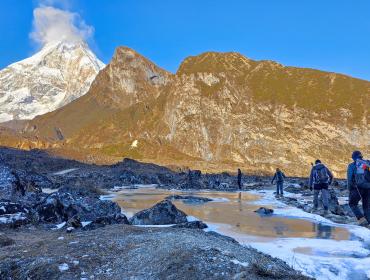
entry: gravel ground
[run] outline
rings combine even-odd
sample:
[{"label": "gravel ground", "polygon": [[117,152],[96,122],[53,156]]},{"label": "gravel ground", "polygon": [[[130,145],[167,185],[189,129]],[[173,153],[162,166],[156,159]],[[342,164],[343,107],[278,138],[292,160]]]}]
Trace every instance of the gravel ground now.
[{"label": "gravel ground", "polygon": [[0,256],[0,279],[157,279],[274,279],[307,279],[280,260],[260,253],[253,249],[242,246],[233,239],[214,233],[207,233],[201,230],[187,229],[138,227],[126,225],[113,225],[91,231],[77,231],[69,234],[61,230],[47,230],[32,228],[26,228],[4,231],[2,238],[9,237],[15,241],[2,245]]}]

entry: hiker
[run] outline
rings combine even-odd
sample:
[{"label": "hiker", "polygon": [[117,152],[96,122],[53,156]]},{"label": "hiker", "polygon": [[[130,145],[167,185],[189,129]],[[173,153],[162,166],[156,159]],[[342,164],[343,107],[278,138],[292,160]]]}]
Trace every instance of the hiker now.
[{"label": "hiker", "polygon": [[[356,217],[358,221],[359,225],[365,226],[370,224],[370,201],[369,197],[370,193],[370,177],[369,179],[370,170],[369,172],[370,162],[363,160],[363,157],[360,151],[353,151],[352,156],[353,162],[348,165],[347,172],[347,184],[349,192],[349,205],[352,211]],[[359,209],[358,204],[361,199],[362,201],[363,214]]]},{"label": "hiker", "polygon": [[284,178],[286,178],[285,174],[278,168],[276,168],[276,171],[273,178],[271,182],[272,185],[276,179],[276,196],[280,196],[279,195],[283,196],[283,192]]},{"label": "hiker", "polygon": [[330,170],[318,159],[315,163],[311,170],[309,181],[310,190],[314,189],[314,194],[313,205],[314,203],[313,211],[316,211],[318,208],[318,199],[321,190],[322,201],[324,209],[324,215],[328,214],[329,198],[329,192],[328,187],[332,182],[333,176]]},{"label": "hiker", "polygon": [[242,186],[242,173],[240,169],[238,169],[237,178],[237,179],[239,190],[241,190]]}]

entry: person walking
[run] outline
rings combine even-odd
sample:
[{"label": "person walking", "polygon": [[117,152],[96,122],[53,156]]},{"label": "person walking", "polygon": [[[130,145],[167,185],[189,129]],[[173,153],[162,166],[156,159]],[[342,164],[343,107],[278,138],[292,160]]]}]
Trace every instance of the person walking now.
[{"label": "person walking", "polygon": [[240,169],[238,169],[237,178],[238,186],[240,191],[242,188],[242,173]]},{"label": "person walking", "polygon": [[324,209],[324,215],[328,214],[329,198],[329,193],[328,186],[332,183],[333,177],[332,173],[318,158],[315,163],[311,170],[309,181],[310,190],[314,189],[313,210],[314,211],[318,210],[319,195],[321,191],[322,202]]},{"label": "person walking", "polygon": [[273,178],[271,182],[273,184],[276,179],[276,196],[283,196],[283,192],[284,178],[286,178],[285,174],[278,168],[276,168],[276,171]]},{"label": "person walking", "polygon": [[[353,151],[352,156],[353,162],[348,165],[347,172],[347,185],[349,192],[349,205],[352,211],[356,217],[358,221],[359,225],[365,226],[370,224],[370,183],[369,178],[370,170],[369,172],[370,162],[363,160],[362,152],[358,151]],[[360,199],[362,201],[363,214],[358,206]]]}]

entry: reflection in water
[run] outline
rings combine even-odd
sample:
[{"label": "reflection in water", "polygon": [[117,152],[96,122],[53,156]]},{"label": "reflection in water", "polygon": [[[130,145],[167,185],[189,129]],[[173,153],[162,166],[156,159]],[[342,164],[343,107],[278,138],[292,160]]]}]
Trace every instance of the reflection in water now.
[{"label": "reflection in water", "polygon": [[242,212],[243,211],[242,206],[242,199],[241,192],[238,193],[238,197],[239,211]]},{"label": "reflection in water", "polygon": [[332,227],[328,225],[323,225],[325,224],[319,223],[317,224],[313,223],[313,231],[316,231],[316,237],[322,239],[330,239],[331,237],[332,231]]},{"label": "reflection in water", "polygon": [[137,189],[133,190],[124,190],[118,193],[118,196],[114,199],[122,208],[127,215],[130,216],[139,211],[150,207],[162,200],[167,196],[175,193],[182,194],[200,196],[215,199],[214,202],[191,204],[187,204],[180,200],[173,201],[177,207],[189,215],[197,218],[207,223],[211,223],[221,225],[219,229],[227,235],[227,232],[239,234],[246,234],[258,240],[262,238],[294,237],[311,238],[321,238],[339,240],[347,240],[351,237],[349,233],[345,228],[328,226],[323,224],[316,224],[310,221],[302,219],[297,219],[275,215],[262,217],[253,212],[261,206],[272,207],[269,205],[259,205],[255,203],[259,198],[259,196],[244,192],[231,193],[229,192],[195,192],[173,191],[157,189]]}]

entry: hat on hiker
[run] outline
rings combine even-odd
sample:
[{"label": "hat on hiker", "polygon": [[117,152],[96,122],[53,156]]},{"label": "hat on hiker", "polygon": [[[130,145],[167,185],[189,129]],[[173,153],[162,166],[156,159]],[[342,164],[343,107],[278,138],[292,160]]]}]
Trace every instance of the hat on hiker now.
[{"label": "hat on hiker", "polygon": [[354,151],[352,154],[352,158],[355,162],[357,159],[362,159],[362,157],[363,157],[361,152],[359,151]]}]

